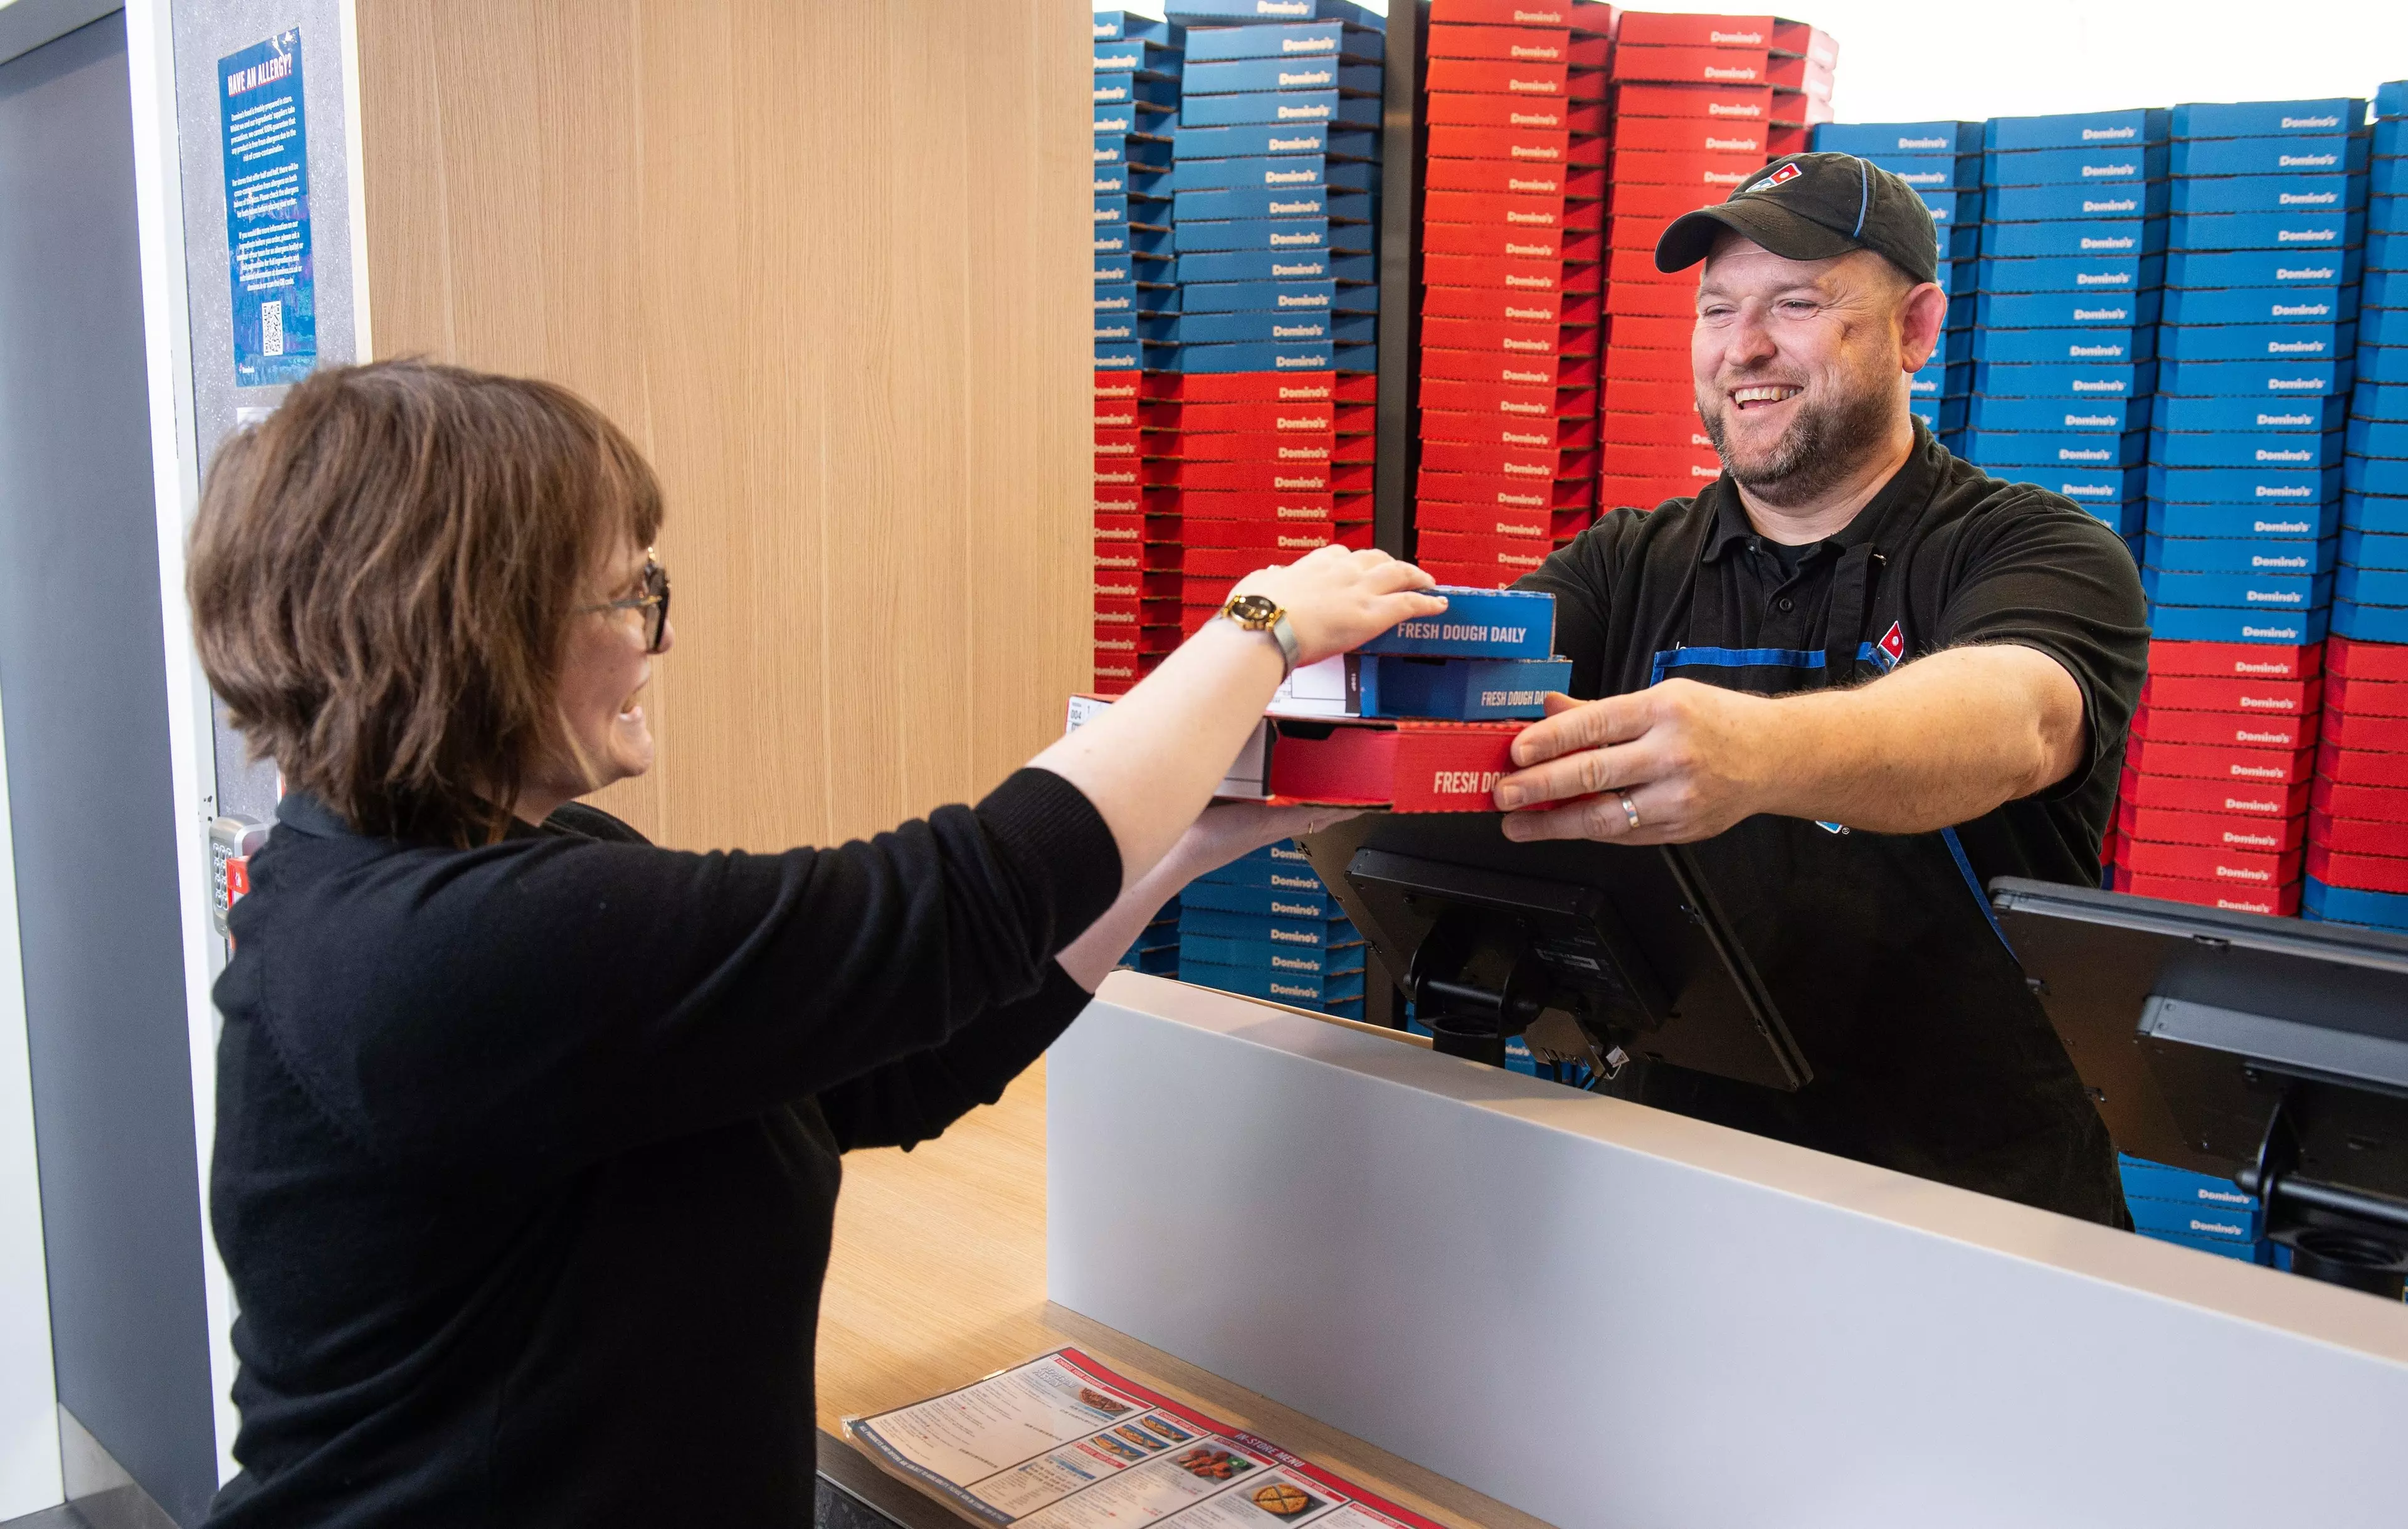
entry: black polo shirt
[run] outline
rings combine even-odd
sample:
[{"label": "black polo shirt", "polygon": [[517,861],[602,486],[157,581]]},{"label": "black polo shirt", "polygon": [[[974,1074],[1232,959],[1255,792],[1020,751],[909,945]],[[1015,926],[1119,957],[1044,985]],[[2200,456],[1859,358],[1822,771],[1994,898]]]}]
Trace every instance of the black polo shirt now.
[{"label": "black polo shirt", "polygon": [[[1756,532],[1727,474],[1690,499],[1670,499],[1652,512],[1617,508],[1516,585],[1556,596],[1556,651],[1573,660],[1571,694],[1584,700],[1644,687],[1653,653],[1680,641],[1741,648],[1823,649],[1839,556],[1876,534],[1883,578],[1902,592],[1904,656],[1973,643],[2016,642],[2057,658],[2081,688],[2089,740],[2084,762],[2059,785],[1956,827],[1979,879],[2014,875],[2097,887],[2101,837],[2114,811],[2126,739],[2145,672],[2149,631],[2137,568],[2120,537],[2072,501],[2032,485],[1997,481],[1949,453],[1918,420],[1914,449],[1904,466],[1845,529],[1816,544],[1781,550]],[[1684,592],[1693,561],[1699,580],[1718,580],[1727,630],[1686,631]]]}]

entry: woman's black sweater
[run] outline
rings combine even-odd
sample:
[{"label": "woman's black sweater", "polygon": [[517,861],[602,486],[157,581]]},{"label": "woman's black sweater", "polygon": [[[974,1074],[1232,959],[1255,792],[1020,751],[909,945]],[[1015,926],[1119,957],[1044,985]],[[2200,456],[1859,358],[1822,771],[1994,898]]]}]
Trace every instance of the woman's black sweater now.
[{"label": "woman's black sweater", "polygon": [[775,855],[672,853],[587,808],[482,849],[438,849],[360,836],[313,799],[288,796],[231,919],[237,950],[214,990],[222,1016],[210,1210],[237,1303],[238,1475],[216,1498],[211,1526],[810,1525],[814,1468],[813,1341],[843,1149],[931,1138],[1031,1063],[1087,1002],[1052,958],[1112,902],[1122,881],[1116,843],[1084,795],[1054,773],[1025,769],[974,808],[951,807],[867,843]]}]

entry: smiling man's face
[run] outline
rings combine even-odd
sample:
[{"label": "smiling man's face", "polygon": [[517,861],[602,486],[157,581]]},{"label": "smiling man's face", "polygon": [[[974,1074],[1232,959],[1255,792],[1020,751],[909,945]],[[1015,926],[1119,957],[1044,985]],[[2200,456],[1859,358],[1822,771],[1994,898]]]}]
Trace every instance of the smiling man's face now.
[{"label": "smiling man's face", "polygon": [[1732,477],[1765,504],[1802,508],[1845,479],[1867,454],[1885,450],[1907,412],[1908,377],[1928,358],[1946,305],[1937,286],[1919,287],[1878,254],[1864,250],[1820,261],[1787,260],[1736,234],[1725,234],[1703,267],[1692,341],[1693,377],[1700,419]]}]

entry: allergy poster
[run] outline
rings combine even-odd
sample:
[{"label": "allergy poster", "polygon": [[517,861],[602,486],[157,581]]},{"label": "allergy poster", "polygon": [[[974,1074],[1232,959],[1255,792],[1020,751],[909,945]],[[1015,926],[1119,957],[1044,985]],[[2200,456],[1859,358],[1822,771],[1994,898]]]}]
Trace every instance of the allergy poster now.
[{"label": "allergy poster", "polygon": [[238,388],[296,382],[312,371],[317,356],[301,35],[297,27],[219,60],[215,73],[221,109],[223,177],[232,296],[232,343],[235,383]]},{"label": "allergy poster", "polygon": [[1170,1522],[1182,1529],[1260,1529],[1308,1522],[1327,1529],[1442,1529],[1435,1522],[1378,1498],[1251,1434],[1224,1425],[1117,1375],[1074,1349],[1063,1349],[960,1389],[884,1413],[844,1420],[847,1435],[882,1467],[975,1522],[1048,1529],[1101,1529]]}]

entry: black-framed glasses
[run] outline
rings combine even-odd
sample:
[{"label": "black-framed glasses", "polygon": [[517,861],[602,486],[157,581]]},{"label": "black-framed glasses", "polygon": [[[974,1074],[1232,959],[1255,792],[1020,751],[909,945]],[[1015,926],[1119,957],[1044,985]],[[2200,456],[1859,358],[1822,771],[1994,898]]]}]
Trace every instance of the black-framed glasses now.
[{"label": "black-framed glasses", "polygon": [[647,654],[658,654],[662,649],[669,607],[670,586],[666,571],[657,561],[648,557],[641,573],[641,594],[580,608],[580,613],[624,610],[639,610],[644,613]]}]

